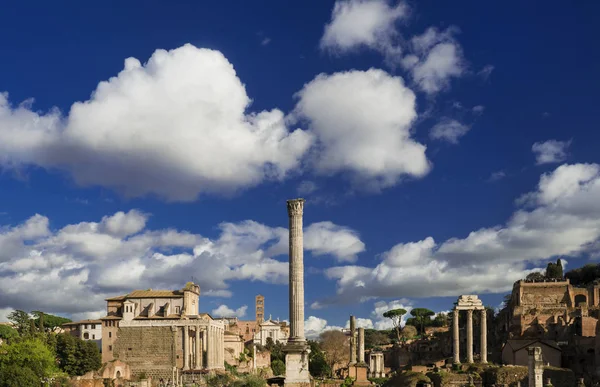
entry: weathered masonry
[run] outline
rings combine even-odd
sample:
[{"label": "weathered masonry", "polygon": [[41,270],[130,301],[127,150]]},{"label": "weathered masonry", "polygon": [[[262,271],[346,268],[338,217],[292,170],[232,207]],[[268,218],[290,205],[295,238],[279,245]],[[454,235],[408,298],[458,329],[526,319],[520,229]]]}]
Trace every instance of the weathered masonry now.
[{"label": "weathered masonry", "polygon": [[224,324],[220,321],[216,321],[208,313],[199,313],[199,301],[200,289],[198,285],[189,282],[182,290],[136,290],[126,295],[107,299],[107,316],[101,319],[103,323],[103,362],[118,359],[128,364],[134,377],[143,374],[157,378],[167,379],[171,377],[175,368],[179,369],[179,373],[192,372],[196,370],[224,369]]}]

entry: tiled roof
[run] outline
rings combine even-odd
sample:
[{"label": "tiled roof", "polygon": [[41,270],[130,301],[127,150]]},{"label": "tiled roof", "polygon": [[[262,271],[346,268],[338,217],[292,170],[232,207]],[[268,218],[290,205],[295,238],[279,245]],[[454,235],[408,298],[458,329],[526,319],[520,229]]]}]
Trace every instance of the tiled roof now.
[{"label": "tiled roof", "polygon": [[126,299],[127,295],[120,295],[122,296],[118,296],[105,299],[105,301],[118,301]]},{"label": "tiled roof", "polygon": [[62,326],[76,325],[87,324],[101,324],[101,320],[97,320],[87,319],[88,320],[84,320],[73,322],[62,324]]},{"label": "tiled roof", "polygon": [[178,298],[183,296],[183,293],[179,290],[135,290],[129,294],[125,297],[130,298],[146,298],[163,297],[167,298],[172,297],[176,297]]},{"label": "tiled roof", "polygon": [[104,317],[103,317],[99,320],[121,320],[122,318],[123,317],[115,316],[106,316]]}]

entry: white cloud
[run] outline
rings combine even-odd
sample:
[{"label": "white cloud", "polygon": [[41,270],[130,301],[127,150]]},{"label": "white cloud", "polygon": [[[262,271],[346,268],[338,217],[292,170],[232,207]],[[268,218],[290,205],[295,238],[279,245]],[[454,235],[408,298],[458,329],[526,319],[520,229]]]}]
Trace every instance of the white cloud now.
[{"label": "white cloud", "polygon": [[314,340],[319,338],[319,336],[322,332],[332,330],[340,330],[343,328],[339,326],[331,326],[327,324],[327,320],[317,317],[313,316],[309,316],[304,322],[305,336],[308,339]]},{"label": "white cloud", "polygon": [[235,310],[230,308],[226,305],[222,304],[218,308],[211,310],[211,315],[214,317],[236,317],[241,318],[245,316],[248,308],[247,304]]},{"label": "white cloud", "polygon": [[9,322],[8,317],[15,309],[11,308],[0,308],[0,322]]},{"label": "white cloud", "polygon": [[451,78],[456,78],[462,76],[466,68],[461,46],[456,41],[453,36],[457,29],[453,27],[449,28],[443,32],[439,32],[436,28],[430,27],[426,32],[411,39],[412,54],[405,56],[401,62],[402,66],[411,73],[412,78],[421,90],[428,94],[435,94],[441,91],[449,88]]},{"label": "white cloud", "polygon": [[375,319],[374,328],[378,330],[386,330],[391,329],[394,327],[391,319],[383,317],[383,313],[393,309],[403,309],[407,311],[407,313],[401,317],[401,326],[404,326],[410,312],[413,308],[409,300],[404,299],[387,302],[383,301],[379,301],[374,304],[374,308],[371,314],[374,321]]},{"label": "white cloud", "polygon": [[472,108],[472,111],[473,113],[478,115],[483,113],[485,109],[486,108],[482,105],[477,105]]},{"label": "white cloud", "polygon": [[386,53],[400,49],[394,42],[398,34],[396,30],[396,23],[408,17],[408,8],[402,1],[395,6],[390,5],[386,0],[337,0],[334,5],[330,21],[325,27],[324,34],[320,42],[321,49],[337,52],[351,51],[360,47],[364,47],[377,50]]},{"label": "white cloud", "polygon": [[314,223],[307,227],[304,234],[304,247],[312,252],[314,256],[325,255],[334,255],[339,262],[355,262],[357,259],[357,254],[365,251],[365,244],[361,241],[357,232],[349,228],[336,225],[331,222]]},{"label": "white cloud", "polygon": [[271,41],[271,39],[267,37],[266,37],[262,39],[261,44],[263,46],[264,46],[268,45]]},{"label": "white cloud", "polygon": [[486,80],[489,78],[495,67],[493,65],[489,65],[489,64],[485,66],[476,74],[479,76],[485,80]]},{"label": "white cloud", "polygon": [[151,194],[173,201],[192,201],[201,193],[232,193],[270,179],[282,179],[296,167],[313,140],[310,134],[300,129],[290,133],[284,122],[284,114],[279,110],[247,112],[250,100],[231,63],[218,51],[197,48],[189,44],[171,51],[157,50],[144,66],[135,58],[126,58],[124,68],[118,75],[100,83],[88,101],[73,104],[67,117],[62,118],[56,109],[44,114],[35,113],[27,104],[16,107],[9,106],[7,94],[0,94],[0,162],[5,167],[33,164],[47,168],[59,168],[70,172],[76,183],[83,186],[99,185],[112,188],[129,197]]},{"label": "white cloud", "polygon": [[[202,294],[217,297],[231,297],[230,282],[248,280],[284,285],[288,280],[288,262],[275,259],[278,255],[287,253],[288,231],[279,227],[274,228],[249,220],[236,223],[223,223],[219,225],[219,236],[207,239],[201,235],[171,229],[151,230],[146,228],[147,214],[134,210],[103,217],[99,222],[84,222],[66,225],[58,230],[50,230],[48,218],[37,214],[19,225],[0,227],[0,307],[27,310],[41,310],[56,314],[70,314],[77,317],[93,315],[105,307],[104,298],[129,292],[135,289],[157,288],[176,289],[182,286],[182,278],[196,278],[202,289]],[[355,231],[326,221],[305,227],[311,243],[305,249],[320,255],[328,254],[341,261],[348,260],[365,248]],[[78,294],[75,298],[64,297],[65,294]],[[236,313],[242,313],[244,309],[238,309]]]},{"label": "white cloud", "polygon": [[487,180],[489,182],[493,182],[498,181],[506,177],[507,175],[505,171],[499,170],[501,171],[497,171],[493,172]]},{"label": "white cloud", "polygon": [[430,164],[425,155],[425,146],[413,140],[410,136],[411,125],[416,117],[414,93],[404,85],[402,78],[392,76],[381,70],[371,69],[367,71],[352,71],[330,75],[321,74],[305,86],[297,95],[299,100],[294,112],[295,117],[307,119],[311,130],[319,139],[312,161],[317,172],[321,174],[332,174],[340,172],[349,172],[360,186],[376,189],[392,186],[398,183],[402,176],[423,177],[430,169]]},{"label": "white cloud", "polygon": [[326,277],[337,280],[337,297],[333,299],[319,300],[319,307],[333,302],[352,302],[370,297],[392,297],[398,294],[410,297],[456,296],[460,294],[495,293],[509,291],[516,280],[523,278],[536,265],[545,266],[545,262],[557,256],[563,256],[576,258],[593,250],[600,239],[600,203],[597,199],[600,195],[600,165],[594,164],[561,165],[551,173],[542,175],[536,191],[525,195],[521,202],[530,205],[530,209],[519,208],[504,225],[481,229],[471,232],[466,238],[452,238],[439,245],[430,237],[411,243],[400,243],[382,255],[382,262],[375,267],[351,266],[338,266],[326,270]]},{"label": "white cloud", "polygon": [[298,186],[297,191],[299,195],[308,195],[314,192],[318,189],[318,186],[312,181],[311,181],[306,180],[301,182]]},{"label": "white cloud", "polygon": [[559,163],[567,159],[567,151],[572,141],[565,141],[549,140],[544,142],[537,142],[533,144],[532,149],[536,157],[536,164]]},{"label": "white cloud", "polygon": [[454,144],[458,144],[458,139],[466,134],[470,129],[470,127],[459,122],[455,120],[447,118],[443,118],[435,125],[434,125],[430,131],[430,138],[437,140],[444,140],[450,143]]}]

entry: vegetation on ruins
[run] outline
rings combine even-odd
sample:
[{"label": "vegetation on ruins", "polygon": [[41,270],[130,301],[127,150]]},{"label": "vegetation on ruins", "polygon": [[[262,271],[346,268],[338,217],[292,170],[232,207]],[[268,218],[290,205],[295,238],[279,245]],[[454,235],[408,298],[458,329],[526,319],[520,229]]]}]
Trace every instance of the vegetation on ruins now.
[{"label": "vegetation on ruins", "polygon": [[321,348],[320,342],[309,340],[308,342],[311,351],[309,355],[309,371],[312,377],[325,377],[331,375],[331,369],[327,363],[325,354]]},{"label": "vegetation on ruins", "polygon": [[16,330],[10,326],[6,325],[0,325],[0,339],[3,341],[9,342],[9,343],[13,340],[19,337],[17,330]]},{"label": "vegetation on ruins", "polygon": [[414,317],[416,325],[419,329],[419,334],[424,334],[426,325],[431,323],[432,319],[430,318],[436,314],[429,309],[425,308],[415,308],[411,310],[410,314]]},{"label": "vegetation on ruins", "polygon": [[271,368],[275,376],[281,375],[285,375],[286,368],[285,363],[281,360],[277,359],[271,363]]},{"label": "vegetation on ruins", "polygon": [[385,330],[365,329],[365,348],[370,349],[391,344],[392,340],[395,336],[395,332],[390,330]]},{"label": "vegetation on ruins", "polygon": [[335,365],[347,362],[349,359],[348,341],[346,335],[342,332],[338,330],[328,330],[320,334],[320,346],[325,355],[325,359],[330,368],[330,376],[333,376],[333,372]]},{"label": "vegetation on ruins", "polygon": [[585,266],[571,270],[565,273],[565,278],[569,279],[571,284],[575,286],[579,286],[584,287],[596,283],[600,281],[600,264],[587,264]]},{"label": "vegetation on ruins", "polygon": [[388,318],[391,320],[396,331],[397,339],[399,343],[401,340],[401,331],[402,327],[401,326],[402,316],[403,316],[407,313],[406,309],[399,308],[395,309],[389,310],[383,313],[383,317]]}]

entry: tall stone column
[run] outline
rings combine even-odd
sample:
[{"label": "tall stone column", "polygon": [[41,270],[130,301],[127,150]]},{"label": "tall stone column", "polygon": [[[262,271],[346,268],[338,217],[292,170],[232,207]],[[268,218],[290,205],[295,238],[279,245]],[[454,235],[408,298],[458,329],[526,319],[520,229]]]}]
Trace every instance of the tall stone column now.
[{"label": "tall stone column", "polygon": [[198,326],[196,327],[195,336],[195,363],[194,368],[197,369],[201,369],[202,367],[202,348],[200,336],[200,327]]},{"label": "tall stone column", "polygon": [[290,341],[295,342],[301,342],[305,341],[304,332],[304,279],[303,256],[303,213],[304,199],[287,200],[287,205],[289,220],[289,300],[290,322]]},{"label": "tall stone column", "polygon": [[360,327],[362,328],[358,328],[358,362],[362,364],[365,363],[364,353],[365,351],[365,343],[364,332],[364,328]]},{"label": "tall stone column", "polygon": [[529,387],[543,387],[543,370],[544,366],[542,358],[542,351],[540,347],[527,347],[528,355],[528,365]]},{"label": "tall stone column", "polygon": [[350,318],[350,365],[354,365],[357,361],[356,356],[357,352],[356,345],[356,337],[355,333],[356,331],[356,327],[355,329],[356,323],[355,316],[351,315]]},{"label": "tall stone column", "polygon": [[467,354],[467,363],[473,363],[473,310],[468,308],[467,313],[467,346],[466,350]]},{"label": "tall stone column", "polygon": [[183,326],[183,354],[184,359],[183,369],[188,371],[189,367],[189,356],[190,352],[189,347],[189,330],[188,326]]},{"label": "tall stone column", "polygon": [[209,325],[205,331],[206,335],[206,346],[207,344],[206,352],[206,367],[209,369],[213,368],[213,349],[214,341],[212,335],[212,327]]},{"label": "tall stone column", "polygon": [[480,343],[481,350],[480,357],[481,359],[481,363],[487,363],[487,313],[485,307],[481,312],[481,345]]},{"label": "tall stone column", "polygon": [[455,364],[460,364],[460,349],[459,326],[459,315],[460,311],[455,308],[453,314],[453,355]]},{"label": "tall stone column", "polygon": [[304,199],[287,200],[287,208],[289,219],[289,305],[290,327],[290,337],[284,350],[286,354],[286,375],[284,386],[308,386],[310,382],[310,376],[308,368],[308,356],[310,352],[304,334],[304,277],[303,254],[303,215]]}]

